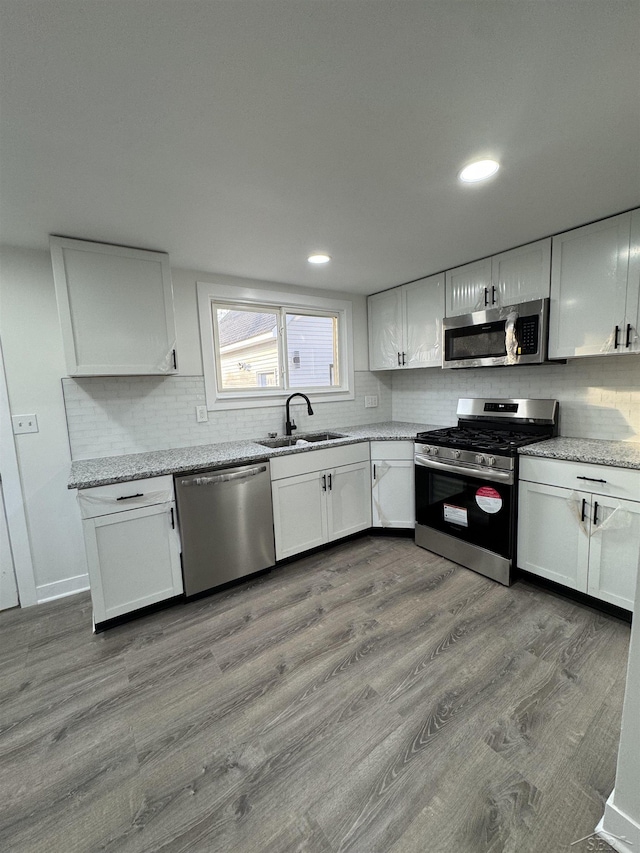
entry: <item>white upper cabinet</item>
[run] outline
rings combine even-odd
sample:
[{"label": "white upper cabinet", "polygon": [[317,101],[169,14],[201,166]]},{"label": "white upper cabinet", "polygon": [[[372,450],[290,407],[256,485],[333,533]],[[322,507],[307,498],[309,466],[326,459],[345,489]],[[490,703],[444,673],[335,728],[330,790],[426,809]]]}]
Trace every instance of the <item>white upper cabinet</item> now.
[{"label": "white upper cabinet", "polygon": [[403,307],[401,287],[390,290],[368,297],[369,349],[370,370],[392,369],[401,366],[401,355],[403,347]]},{"label": "white upper cabinet", "polygon": [[491,259],[487,258],[458,267],[446,272],[446,317],[468,314],[476,311],[485,310],[490,307],[491,281]]},{"label": "white upper cabinet", "polygon": [[550,287],[551,253],[551,237],[493,256],[491,260],[492,268],[492,293],[493,307],[500,307],[549,297]]},{"label": "white upper cabinet", "polygon": [[640,211],[619,215],[554,237],[551,288],[549,354],[553,358],[562,358],[638,352],[638,294],[640,287]]},{"label": "white upper cabinet", "polygon": [[380,370],[422,367],[440,367],[442,354],[442,321],[444,314],[444,274],[439,274],[368,297],[369,339],[370,370]]},{"label": "white upper cabinet", "polygon": [[168,254],[59,237],[51,237],[50,242],[54,279],[68,373],[72,376],[167,374],[176,373],[175,332],[172,286]]},{"label": "white upper cabinet", "polygon": [[551,239],[547,238],[499,254],[494,256],[453,269],[446,273],[446,316],[449,317],[497,308],[549,297],[551,256]]},{"label": "white upper cabinet", "polygon": [[403,352],[403,366],[412,368],[417,367],[440,367],[442,360],[442,324],[445,308],[444,301],[445,285],[444,274],[442,273],[402,286],[405,338]]},{"label": "white upper cabinet", "polygon": [[631,227],[629,265],[625,314],[625,326],[623,343],[625,347],[625,351],[640,352],[640,222],[640,210],[634,210],[631,216]]}]

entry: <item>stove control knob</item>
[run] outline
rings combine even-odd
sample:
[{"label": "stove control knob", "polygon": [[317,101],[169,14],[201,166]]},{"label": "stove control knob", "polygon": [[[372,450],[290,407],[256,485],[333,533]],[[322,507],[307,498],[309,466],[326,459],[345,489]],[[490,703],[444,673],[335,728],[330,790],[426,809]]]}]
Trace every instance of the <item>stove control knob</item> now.
[{"label": "stove control knob", "polygon": [[492,467],[496,465],[496,460],[494,456],[488,456],[486,460],[487,464]]},{"label": "stove control knob", "polygon": [[485,459],[484,455],[480,454],[477,454],[476,457],[476,463],[481,464],[485,463]]},{"label": "stove control knob", "polygon": [[438,456],[439,452],[439,451],[438,447],[435,447],[435,446],[431,448],[431,451],[432,455],[437,456]]},{"label": "stove control knob", "polygon": [[432,451],[432,447],[430,446],[424,446],[422,449],[425,454],[426,455],[430,455]]},{"label": "stove control knob", "polygon": [[453,450],[452,453],[453,458],[458,459],[460,458],[461,454],[460,450]]}]

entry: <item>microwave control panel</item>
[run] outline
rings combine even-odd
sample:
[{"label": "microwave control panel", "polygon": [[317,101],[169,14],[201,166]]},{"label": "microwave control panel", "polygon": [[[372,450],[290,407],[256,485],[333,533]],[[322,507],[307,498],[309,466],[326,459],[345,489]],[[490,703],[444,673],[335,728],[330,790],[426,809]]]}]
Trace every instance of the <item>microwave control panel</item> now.
[{"label": "microwave control panel", "polygon": [[515,331],[518,344],[518,355],[532,355],[537,353],[538,349],[538,339],[539,317],[536,315],[525,317],[520,317],[515,324]]}]

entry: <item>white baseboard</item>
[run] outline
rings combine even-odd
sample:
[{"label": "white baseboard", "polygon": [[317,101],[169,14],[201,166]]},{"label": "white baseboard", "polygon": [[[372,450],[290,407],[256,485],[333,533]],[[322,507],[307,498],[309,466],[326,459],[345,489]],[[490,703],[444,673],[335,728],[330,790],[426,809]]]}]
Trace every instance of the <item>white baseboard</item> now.
[{"label": "white baseboard", "polygon": [[636,853],[640,848],[640,825],[628,815],[618,809],[614,803],[615,788],[607,801],[604,815],[596,827],[597,834],[619,853]]},{"label": "white baseboard", "polygon": [[36,586],[37,601],[40,604],[81,592],[89,589],[89,579],[88,574],[85,574],[49,583]]}]

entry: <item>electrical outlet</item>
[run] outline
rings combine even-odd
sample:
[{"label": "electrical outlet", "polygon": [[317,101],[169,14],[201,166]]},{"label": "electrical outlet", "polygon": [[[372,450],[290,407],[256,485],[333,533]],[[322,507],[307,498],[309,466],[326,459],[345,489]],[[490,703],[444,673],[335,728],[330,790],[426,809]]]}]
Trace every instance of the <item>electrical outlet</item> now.
[{"label": "electrical outlet", "polygon": [[200,405],[196,407],[196,419],[198,423],[203,423],[208,422],[208,413],[206,405]]},{"label": "electrical outlet", "polygon": [[39,432],[36,414],[28,414],[26,415],[17,415],[12,417],[13,431],[15,435],[30,433],[35,433]]},{"label": "electrical outlet", "polygon": [[370,396],[365,396],[365,408],[370,408],[378,406],[378,395],[372,395]]}]

